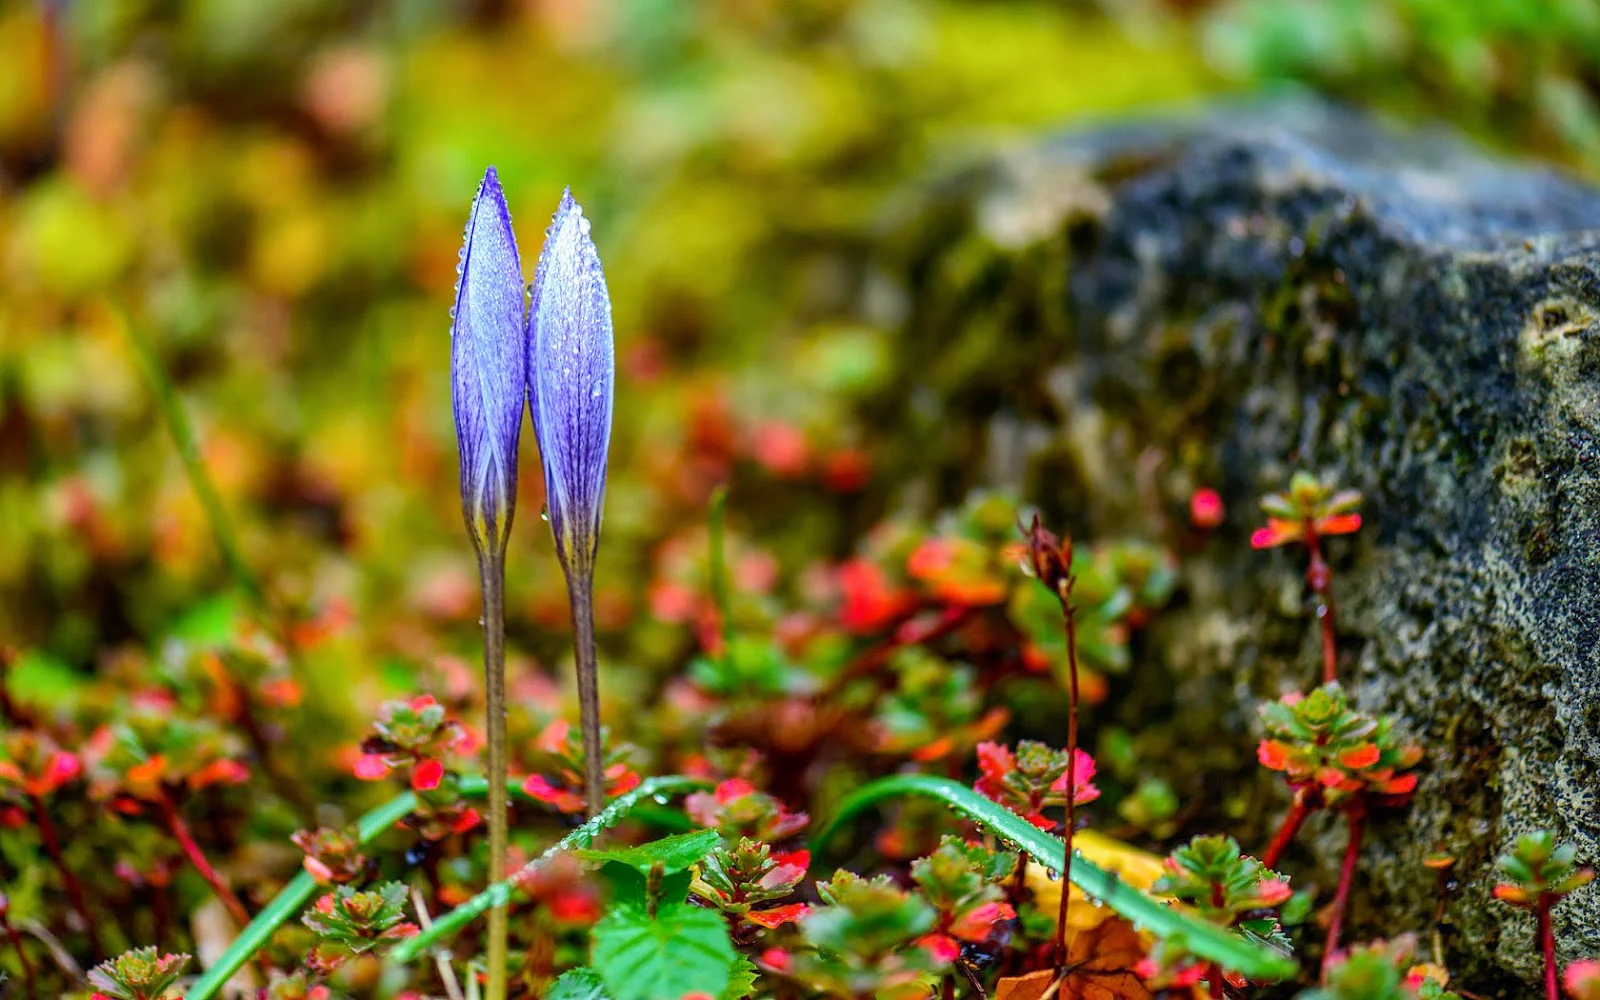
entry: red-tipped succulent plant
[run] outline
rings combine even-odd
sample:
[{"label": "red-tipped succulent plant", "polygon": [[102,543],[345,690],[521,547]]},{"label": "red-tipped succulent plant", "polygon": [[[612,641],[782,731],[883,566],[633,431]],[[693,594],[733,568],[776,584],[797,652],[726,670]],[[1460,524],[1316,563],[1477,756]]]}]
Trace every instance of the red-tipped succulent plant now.
[{"label": "red-tipped succulent plant", "polygon": [[[1169,896],[1191,907],[1199,916],[1252,942],[1289,953],[1291,946],[1274,912],[1293,895],[1286,877],[1268,869],[1253,857],[1242,854],[1238,844],[1230,836],[1200,836],[1174,851],[1165,861],[1166,873],[1152,886],[1155,893]],[[1158,943],[1139,969],[1153,984],[1185,985],[1207,980],[1212,984],[1212,996],[1221,996],[1220,984],[1224,980],[1237,987],[1246,981],[1236,973],[1193,958],[1179,942],[1165,941]]]},{"label": "red-tipped succulent plant", "polygon": [[384,945],[416,934],[420,928],[405,919],[406,887],[400,882],[390,882],[371,890],[360,891],[348,886],[337,886],[334,891],[319,898],[301,919],[316,934],[320,940],[306,961],[312,969],[323,974],[332,972],[351,959]]},{"label": "red-tipped succulent plant", "polygon": [[774,844],[793,836],[806,827],[808,816],[802,812],[791,812],[773,797],[757,789],[744,778],[732,778],[722,782],[711,792],[700,792],[687,797],[686,809],[692,819],[702,826],[718,830],[727,841],[743,838]]},{"label": "red-tipped succulent plant", "polygon": [[[980,774],[975,787],[984,796],[1010,809],[1040,828],[1049,830],[1059,826],[1058,821],[1044,816],[1044,809],[1065,806],[1069,798],[1067,753],[1039,742],[1025,740],[1018,743],[1015,753],[1005,745],[989,742],[979,744],[977,751]],[[1073,776],[1076,783],[1070,794],[1075,804],[1082,805],[1097,799],[1101,793],[1093,783],[1096,767],[1091,755],[1077,749]]]},{"label": "red-tipped succulent plant", "polygon": [[1352,708],[1341,686],[1329,683],[1304,696],[1295,693],[1263,706],[1261,713],[1266,737],[1258,745],[1257,757],[1264,766],[1281,773],[1293,789],[1311,788],[1328,806],[1336,806],[1354,795],[1366,796],[1375,804],[1400,804],[1416,790],[1418,777],[1414,769],[1423,757],[1421,747],[1406,743],[1393,733],[1388,718],[1367,715]]},{"label": "red-tipped succulent plant", "polygon": [[721,911],[728,917],[736,941],[750,941],[762,929],[772,929],[801,918],[810,910],[804,902],[777,903],[793,894],[809,867],[810,857],[808,851],[774,852],[768,844],[742,836],[736,843],[724,843],[702,860],[691,888],[696,897]]},{"label": "red-tipped succulent plant", "polygon": [[1314,545],[1319,537],[1353,533],[1361,527],[1361,515],[1356,512],[1364,499],[1358,491],[1339,488],[1319,480],[1307,471],[1294,472],[1286,492],[1270,494],[1262,499],[1261,506],[1267,517],[1267,523],[1251,535],[1251,546],[1260,549],[1295,543]]},{"label": "red-tipped succulent plant", "polygon": [[[535,741],[535,749],[538,757],[534,773],[524,781],[523,790],[527,795],[564,813],[579,814],[586,810],[584,751],[582,741],[565,720],[557,719],[546,726]],[[602,730],[604,792],[607,798],[614,798],[636,788],[642,779],[627,765],[634,748],[626,744],[613,744],[608,730]]]},{"label": "red-tipped succulent plant", "polygon": [[154,946],[129,951],[89,970],[88,981],[95,989],[92,1000],[164,1000],[191,959],[188,954],[162,954]]},{"label": "red-tipped succulent plant", "polygon": [[911,878],[937,913],[935,927],[918,942],[947,961],[955,961],[967,945],[1005,944],[1017,915],[1015,909],[1005,901],[1005,893],[999,884],[1013,873],[1017,859],[1012,855],[947,836],[936,851],[911,865]]}]

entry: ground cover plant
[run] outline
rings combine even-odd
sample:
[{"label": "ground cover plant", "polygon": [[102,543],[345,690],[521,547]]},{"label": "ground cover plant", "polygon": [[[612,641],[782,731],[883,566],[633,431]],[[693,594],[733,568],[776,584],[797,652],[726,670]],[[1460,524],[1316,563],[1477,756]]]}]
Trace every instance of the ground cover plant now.
[{"label": "ground cover plant", "polygon": [[[1284,23],[1318,22],[1317,5],[1176,4],[1162,27],[1086,4],[1066,16],[1031,4],[939,5],[927,16],[888,2],[714,6],[713,24],[490,4],[461,18],[414,10],[347,38],[358,14],[308,2],[173,17],[61,3],[0,7],[0,237],[8,264],[0,347],[0,996],[335,998],[1410,997],[1475,996],[1452,974],[1439,928],[1446,922],[1456,861],[1432,858],[1439,910],[1431,926],[1383,926],[1352,915],[1363,852],[1407,806],[1436,749],[1375,710],[1349,678],[1356,650],[1340,644],[1340,569],[1383,512],[1309,467],[1263,498],[1198,489],[1156,527],[1102,538],[1068,531],[1058,498],[979,490],[945,511],[894,502],[875,469],[889,442],[849,418],[852,401],[894,391],[884,335],[829,313],[843,293],[830,254],[860,255],[871,220],[940,127],[1034,124],[1223,86],[1183,40],[1212,37],[1242,76],[1275,71],[1358,91],[1339,52],[1368,52],[1386,67],[1375,96],[1402,106],[1474,96],[1471,125],[1575,160],[1591,147],[1594,28],[1579,4],[1516,35],[1538,73],[1456,74],[1441,84],[1437,67],[1519,62],[1419,3],[1330,5],[1349,43],[1329,56],[1318,23],[1296,29],[1305,45],[1275,51]],[[1247,535],[1265,571],[1292,563],[1316,654],[1301,686],[1259,703],[1241,694],[1241,747],[1280,788],[1264,823],[1230,813],[1214,785],[1186,781],[1107,710],[1152,673],[1140,636],[1177,600],[1194,554]],[[1484,847],[1501,856],[1496,896],[1528,914],[1540,996],[1600,997],[1600,963],[1558,960],[1551,914],[1592,877],[1553,831]],[[1022,69],[1085,63],[1105,84],[1052,91]],[[1367,29],[1374,19],[1417,22],[1410,59]],[[1343,862],[1327,869],[1295,849],[1330,827]],[[792,117],[704,112],[763,105],[774,79]],[[58,93],[68,51],[100,74]],[[1134,59],[1150,66],[1132,82],[1095,72]],[[1489,109],[1532,106],[1539,114],[1507,127]],[[1181,744],[1182,718],[1149,721]]]}]

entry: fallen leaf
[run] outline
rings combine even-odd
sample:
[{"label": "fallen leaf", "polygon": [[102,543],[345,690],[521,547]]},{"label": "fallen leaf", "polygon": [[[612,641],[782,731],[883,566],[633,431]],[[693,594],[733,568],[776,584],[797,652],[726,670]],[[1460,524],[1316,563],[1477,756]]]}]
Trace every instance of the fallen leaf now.
[{"label": "fallen leaf", "polygon": [[993,1000],[1041,1000],[1048,994],[1055,1000],[1152,1000],[1154,995],[1134,969],[1146,953],[1141,937],[1126,920],[1112,917],[1073,936],[1069,944],[1067,972],[1058,989],[1051,993],[1057,970],[1046,969],[1014,977],[1003,977],[997,983]]}]

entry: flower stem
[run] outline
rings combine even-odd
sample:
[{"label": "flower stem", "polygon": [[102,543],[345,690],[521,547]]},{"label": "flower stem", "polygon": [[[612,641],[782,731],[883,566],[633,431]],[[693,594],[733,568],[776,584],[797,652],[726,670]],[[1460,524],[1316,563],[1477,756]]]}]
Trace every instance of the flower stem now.
[{"label": "flower stem", "polygon": [[241,927],[248,925],[251,918],[241,902],[231,889],[225,879],[211,865],[179,813],[170,793],[162,788],[159,803],[165,823],[193,868],[210,885],[231,915]]},{"label": "flower stem", "polygon": [[1331,589],[1331,569],[1321,555],[1319,537],[1308,523],[1306,534],[1306,542],[1311,558],[1306,580],[1320,602],[1319,614],[1322,651],[1322,684],[1332,683],[1338,680],[1337,655],[1335,632],[1335,607]]},{"label": "flower stem", "polygon": [[1551,906],[1554,899],[1547,895],[1540,895],[1535,909],[1539,941],[1543,956],[1543,972],[1546,1000],[1559,1000],[1558,976],[1555,943],[1551,918]]},{"label": "flower stem", "polygon": [[1268,847],[1261,857],[1262,864],[1269,869],[1276,869],[1279,862],[1301,827],[1314,809],[1303,789],[1297,791],[1290,809]]},{"label": "flower stem", "polygon": [[81,882],[66,864],[58,833],[43,798],[37,795],[31,795],[36,822],[45,848],[62,879],[63,886],[73,907],[85,925],[85,930],[96,958],[104,957],[96,923],[89,910]]},{"label": "flower stem", "polygon": [[1207,969],[1206,980],[1208,987],[1208,995],[1212,998],[1225,998],[1224,980],[1220,968],[1213,964]]},{"label": "flower stem", "polygon": [[1347,811],[1349,826],[1348,838],[1331,915],[1322,962],[1322,977],[1325,981],[1334,956],[1339,951],[1340,939],[1358,864],[1367,811],[1363,802],[1358,797]]},{"label": "flower stem", "polygon": [[[506,722],[504,650],[504,557],[502,549],[486,549],[479,558],[483,600],[484,658],[486,701],[486,733],[488,748],[488,814],[489,836],[488,880],[491,885],[504,881],[509,836],[508,825]],[[489,916],[486,1000],[505,1000],[507,991],[508,935],[508,911],[503,901],[491,909]]]},{"label": "flower stem", "polygon": [[[1079,673],[1076,652],[1075,614],[1071,601],[1073,578],[1070,573],[1065,577],[1059,597],[1065,627],[1069,668],[1069,713],[1066,751],[1067,757],[1067,796],[1061,890],[1055,946],[1058,977],[1066,974],[1069,955],[1066,931],[1071,889],[1070,876],[1073,857],[1073,842],[1076,824],[1075,808],[1077,791],[1076,777],[1079,701]],[[1070,541],[1068,541],[1065,562],[1070,565]]]},{"label": "flower stem", "polygon": [[585,783],[587,818],[593,819],[605,806],[598,683],[598,667],[594,628],[593,601],[593,579],[590,573],[570,574],[568,578],[585,764]]}]

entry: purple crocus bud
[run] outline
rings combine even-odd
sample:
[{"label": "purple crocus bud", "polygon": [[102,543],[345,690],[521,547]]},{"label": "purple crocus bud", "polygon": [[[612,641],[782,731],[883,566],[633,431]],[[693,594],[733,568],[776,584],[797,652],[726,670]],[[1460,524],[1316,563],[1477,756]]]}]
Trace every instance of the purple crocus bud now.
[{"label": "purple crocus bud", "polygon": [[537,267],[528,322],[529,397],[546,480],[547,506],[558,557],[569,576],[587,577],[597,551],[605,489],[614,395],[615,366],[611,304],[602,268],[590,232],[590,224],[567,188],[552,220]]},{"label": "purple crocus bud", "polygon": [[519,259],[509,214],[495,169],[489,167],[475,197],[461,250],[451,332],[452,399],[460,457],[460,487],[465,524],[480,555],[503,553],[513,519],[517,477],[517,457],[526,382],[523,324],[524,290]]}]

